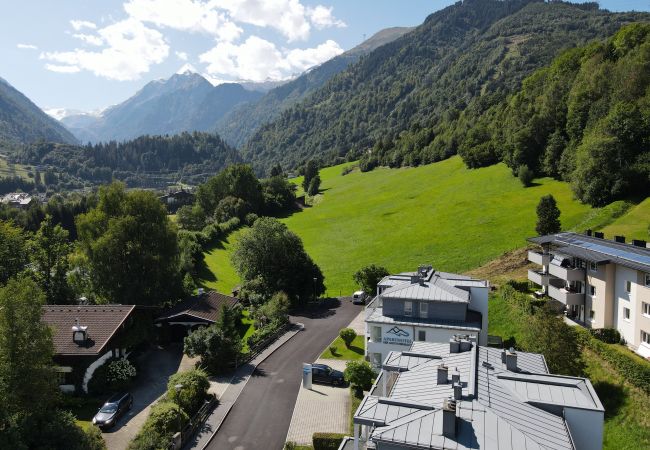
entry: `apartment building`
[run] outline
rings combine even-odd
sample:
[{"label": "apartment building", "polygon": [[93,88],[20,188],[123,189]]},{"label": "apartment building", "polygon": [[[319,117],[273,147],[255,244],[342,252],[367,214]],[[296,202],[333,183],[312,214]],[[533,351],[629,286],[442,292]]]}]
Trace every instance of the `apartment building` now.
[{"label": "apartment building", "polygon": [[407,350],[414,341],[435,342],[447,342],[453,335],[462,334],[475,337],[480,344],[487,344],[488,304],[488,282],[461,275],[437,271],[430,266],[424,264],[415,272],[407,272],[385,277],[378,284],[376,297],[367,305],[365,322],[366,336],[365,352],[368,359],[375,368],[379,368],[382,362],[389,352]]},{"label": "apartment building", "polygon": [[478,346],[475,341],[456,337],[445,343],[414,342],[408,351],[390,352],[384,361],[379,377],[354,414],[354,436],[344,440],[339,450],[375,449],[380,450],[419,449],[500,449],[504,450],[539,449],[596,450],[602,448],[604,409],[589,379],[550,374],[543,355]]},{"label": "apartment building", "polygon": [[607,240],[602,233],[588,231],[583,234],[567,232],[527,239],[541,247],[540,251],[529,251],[528,258],[531,262],[538,264],[540,268],[528,271],[528,279],[540,287],[540,294],[545,294],[565,305],[567,316],[589,328],[614,328],[618,330],[630,348],[645,357],[650,357],[650,251],[645,241],[635,240],[627,244],[624,236],[616,236],[614,240]]}]

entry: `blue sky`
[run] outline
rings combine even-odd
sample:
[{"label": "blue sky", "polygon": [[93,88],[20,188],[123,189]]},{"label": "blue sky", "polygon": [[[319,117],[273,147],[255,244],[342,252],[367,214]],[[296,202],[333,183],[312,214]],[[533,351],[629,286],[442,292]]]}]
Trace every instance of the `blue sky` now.
[{"label": "blue sky", "polygon": [[[187,65],[213,81],[246,79],[255,81],[287,78],[353,47],[380,29],[392,26],[411,26],[420,24],[428,14],[455,2],[450,0],[98,0],[20,0],[5,8],[0,19],[0,53],[4,57],[0,75],[43,108],[98,109],[123,101],[151,80],[168,77]],[[650,0],[602,0],[601,7],[613,10],[650,10]]]}]

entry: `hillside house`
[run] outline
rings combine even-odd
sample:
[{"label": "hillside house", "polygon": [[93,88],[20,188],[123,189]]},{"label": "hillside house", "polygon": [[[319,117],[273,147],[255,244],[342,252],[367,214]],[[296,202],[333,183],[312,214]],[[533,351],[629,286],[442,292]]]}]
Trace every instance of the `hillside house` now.
[{"label": "hillside house", "polygon": [[385,277],[378,284],[376,297],[367,305],[365,322],[366,332],[366,356],[374,367],[379,367],[390,351],[400,351],[408,349],[414,341],[433,342],[447,342],[453,335],[462,334],[476,337],[481,346],[487,344],[488,298],[488,282],[461,275],[437,271],[430,266],[420,266],[417,272],[407,272]]},{"label": "hillside house", "polygon": [[194,193],[184,190],[179,190],[177,191],[169,192],[159,197],[160,201],[165,205],[170,213],[175,213],[181,206],[190,205],[194,202]]},{"label": "hillside house", "polygon": [[17,208],[23,209],[27,209],[35,200],[30,194],[24,193],[8,193],[1,197],[0,198],[0,203],[1,203]]},{"label": "hillside house", "polygon": [[604,408],[589,379],[550,374],[543,355],[478,346],[475,341],[456,336],[446,343],[414,342],[407,351],[391,351],[384,360],[379,377],[354,414],[354,437],[344,440],[339,450],[354,450],[369,448],[380,450],[421,449],[499,449],[506,450],[539,449],[596,450],[602,448],[604,417]]},{"label": "hillside house", "polygon": [[616,236],[614,241],[605,239],[603,233],[587,231],[584,235],[570,232],[531,238],[529,241],[540,246],[540,251],[529,251],[528,259],[541,267],[528,271],[528,279],[539,286],[541,294],[547,295],[565,306],[567,316],[588,328],[616,328],[630,348],[645,357],[650,357],[650,251],[645,241],[635,240],[628,244],[623,236]]}]

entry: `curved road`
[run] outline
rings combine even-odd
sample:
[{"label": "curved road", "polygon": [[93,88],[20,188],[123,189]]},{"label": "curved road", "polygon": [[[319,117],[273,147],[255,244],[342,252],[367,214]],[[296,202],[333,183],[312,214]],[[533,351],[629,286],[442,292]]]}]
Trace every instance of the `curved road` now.
[{"label": "curved road", "polygon": [[300,322],[305,324],[305,329],[276,351],[257,367],[216,435],[206,448],[213,450],[279,450],[283,448],[297,397],[302,377],[301,373],[302,363],[314,361],[326,347],[337,335],[340,329],[348,325],[363,307],[351,304],[349,297],[340,300],[331,300],[325,307],[300,315],[292,316],[292,322]]}]

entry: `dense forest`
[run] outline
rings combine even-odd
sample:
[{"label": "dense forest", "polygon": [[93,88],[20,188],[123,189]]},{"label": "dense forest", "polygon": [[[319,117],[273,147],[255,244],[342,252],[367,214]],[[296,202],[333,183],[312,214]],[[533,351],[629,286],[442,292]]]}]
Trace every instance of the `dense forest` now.
[{"label": "dense forest", "polygon": [[297,167],[310,158],[316,157],[327,163],[364,156],[362,162],[367,169],[377,164],[395,166],[430,163],[457,153],[470,125],[475,119],[519,89],[523,80],[535,70],[549,64],[562,50],[612,35],[623,25],[635,21],[650,20],[650,15],[643,13],[613,13],[599,9],[596,3],[574,4],[536,0],[466,0],[432,14],[423,24],[407,36],[379,48],[330,80],[325,86],[300,103],[284,111],[278,119],[262,127],[242,148],[243,159],[251,161],[258,172],[267,172],[277,162],[288,168]]},{"label": "dense forest", "polygon": [[143,136],[130,141],[101,143],[93,145],[77,146],[42,142],[22,147],[12,158],[17,162],[47,167],[92,184],[109,182],[114,179],[124,181],[130,186],[157,187],[166,183],[179,181],[190,184],[198,184],[227,166],[241,161],[236,150],[228,145],[216,134],[194,132],[168,136]]},{"label": "dense forest", "polygon": [[483,166],[502,160],[516,172],[526,167],[541,175],[551,176],[571,182],[578,198],[598,207],[623,196],[648,195],[650,167],[650,23],[627,25],[610,39],[567,51],[555,59],[550,66],[537,71],[524,81],[522,89],[508,100],[489,109],[472,124],[465,139],[460,145],[459,152],[469,167]]}]

